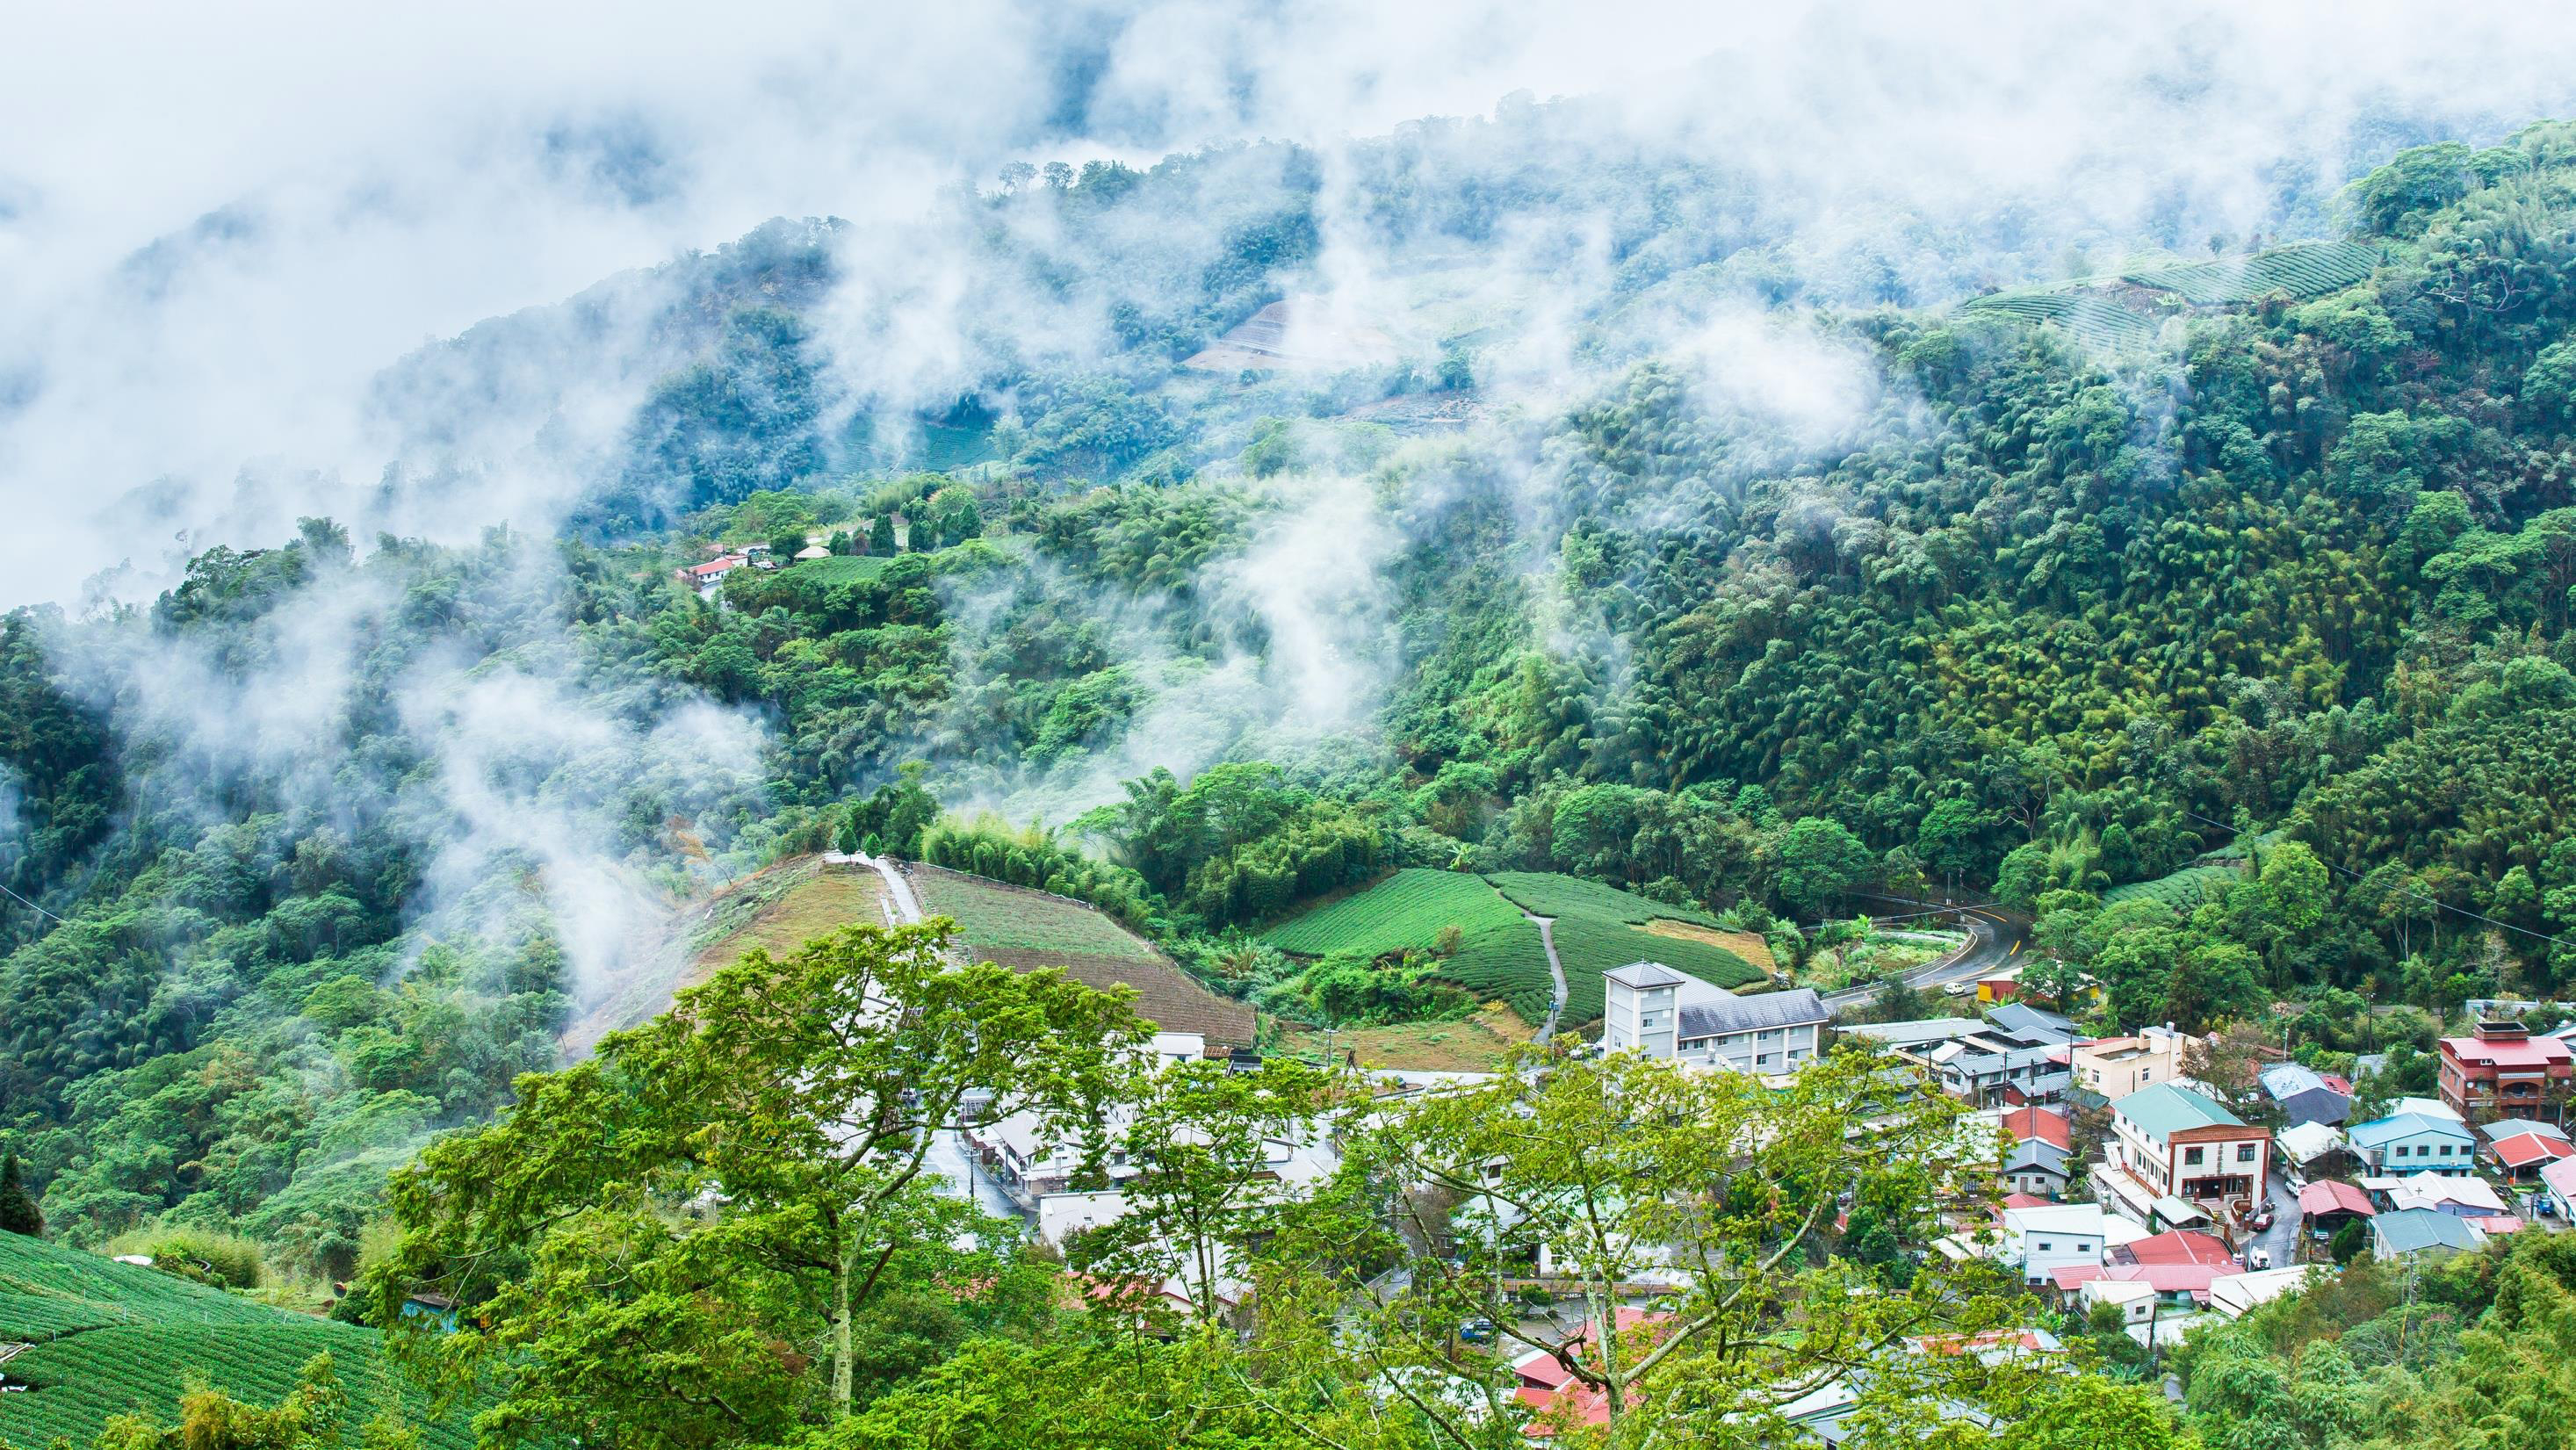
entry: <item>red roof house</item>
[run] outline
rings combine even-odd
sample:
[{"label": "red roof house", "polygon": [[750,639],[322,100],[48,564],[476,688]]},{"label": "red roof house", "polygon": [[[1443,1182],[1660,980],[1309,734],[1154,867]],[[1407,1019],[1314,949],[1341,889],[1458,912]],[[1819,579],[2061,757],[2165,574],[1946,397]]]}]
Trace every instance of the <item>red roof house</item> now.
[{"label": "red roof house", "polygon": [[2226,1272],[2235,1272],[2237,1268],[2233,1254],[2222,1240],[2211,1234],[2195,1230],[2175,1230],[2138,1239],[2114,1249],[2113,1255],[2136,1265],[2200,1265],[2217,1267]]},{"label": "red roof house", "polygon": [[2017,1107],[2001,1115],[2000,1125],[2005,1133],[2016,1142],[2036,1139],[2047,1142],[2062,1150],[2071,1149],[2071,1128],[2068,1116],[2064,1111],[2040,1106]]},{"label": "red roof house", "polygon": [[[1526,1432],[1533,1439],[1552,1438],[1559,1424],[1606,1425],[1608,1421],[1607,1397],[1602,1391],[1577,1379],[1552,1352],[1534,1348],[1513,1361],[1519,1383],[1514,1396],[1539,1413]],[[1648,1340],[1661,1337],[1657,1327],[1668,1323],[1672,1315],[1622,1306],[1614,1311],[1614,1322],[1623,1341],[1642,1331]],[[1569,1344],[1586,1347],[1594,1329],[1589,1323]]]},{"label": "red roof house", "polygon": [[2488,1152],[2506,1172],[2516,1178],[2534,1177],[2551,1162],[2576,1155],[2576,1149],[2565,1140],[2542,1131],[2528,1131],[2496,1139],[2488,1145]]},{"label": "red roof house", "polygon": [[2533,1038],[2521,1022],[2480,1021],[2470,1036],[2439,1039],[2439,1086],[2443,1101],[2474,1126],[2500,1117],[2561,1118],[2576,1081],[2576,1057],[2565,1040],[2546,1036]]},{"label": "red roof house", "polygon": [[2335,1180],[2316,1180],[2301,1189],[2298,1198],[2301,1215],[2311,1218],[2321,1218],[2339,1214],[2363,1217],[2373,1216],[2375,1212],[2365,1191],[2355,1185]]}]

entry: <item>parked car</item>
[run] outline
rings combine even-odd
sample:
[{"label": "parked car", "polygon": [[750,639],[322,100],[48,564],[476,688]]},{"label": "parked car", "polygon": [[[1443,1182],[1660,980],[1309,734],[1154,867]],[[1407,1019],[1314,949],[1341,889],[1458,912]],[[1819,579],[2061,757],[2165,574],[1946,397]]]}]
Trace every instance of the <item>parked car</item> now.
[{"label": "parked car", "polygon": [[2249,1222],[2249,1226],[2257,1232],[2266,1231],[2272,1227],[2275,1221],[2274,1211],[2268,1205],[2256,1212]]},{"label": "parked car", "polygon": [[1497,1327],[1490,1318],[1478,1317],[1463,1321],[1459,1328],[1459,1338],[1465,1342],[1479,1344],[1491,1342],[1496,1337]]},{"label": "parked car", "polygon": [[2269,1269],[2272,1265],[2272,1259],[2267,1248],[2255,1246],[2248,1250],[2247,1261],[2249,1268],[2258,1270]]},{"label": "parked car", "polygon": [[2537,1199],[2536,1210],[2537,1215],[2554,1217],[2558,1215],[2554,1198],[2546,1194]]}]

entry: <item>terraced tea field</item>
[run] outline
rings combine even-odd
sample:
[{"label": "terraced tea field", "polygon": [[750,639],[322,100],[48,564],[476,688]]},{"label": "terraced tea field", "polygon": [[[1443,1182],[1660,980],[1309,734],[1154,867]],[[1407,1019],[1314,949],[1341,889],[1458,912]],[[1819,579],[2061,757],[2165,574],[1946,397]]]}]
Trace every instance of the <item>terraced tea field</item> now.
[{"label": "terraced tea field", "polygon": [[1744,958],[1701,937],[1681,937],[1643,930],[1650,921],[1669,920],[1712,931],[1715,919],[1695,910],[1664,905],[1619,889],[1551,873],[1502,873],[1486,878],[1428,868],[1406,868],[1357,893],[1289,919],[1262,934],[1261,941],[1296,956],[1321,956],[1342,952],[1372,956],[1433,949],[1443,928],[1455,924],[1463,934],[1460,947],[1435,973],[1486,999],[1506,1001],[1529,1024],[1543,1023],[1555,995],[1544,944],[1531,915],[1546,916],[1568,984],[1567,1025],[1595,1020],[1603,1010],[1602,972],[1639,959],[1658,960],[1729,989],[1760,982],[1766,975]]},{"label": "terraced tea field", "polygon": [[1147,961],[1163,960],[1155,949],[1104,914],[1081,902],[934,866],[912,864],[905,867],[924,915],[949,917],[957,923],[958,939],[980,950],[1033,949]]},{"label": "terraced tea field", "polygon": [[2232,865],[2193,865],[2161,878],[2114,887],[2102,893],[2102,904],[2107,907],[2123,901],[2146,899],[2161,902],[2186,915],[2203,902],[2238,881],[2245,879],[2243,871]]},{"label": "terraced tea field", "polygon": [[[2011,318],[2031,324],[2056,324],[2092,346],[2118,349],[2151,341],[2157,330],[2157,321],[2114,296],[2122,287],[2142,289],[2194,307],[2237,305],[2278,294],[2303,301],[2365,282],[2385,258],[2375,245],[2346,241],[2299,243],[2247,256],[2200,261],[2150,262],[2053,284],[2000,291],[1962,303],[1962,310]],[[2158,303],[2151,298],[2143,303],[2151,312]]]},{"label": "terraced tea field", "polygon": [[2153,339],[2157,326],[2139,313],[2108,299],[2070,291],[2052,289],[1999,293],[1975,299],[1963,305],[1967,310],[2006,317],[2029,324],[2056,324],[2091,346],[2110,348],[2136,346]]},{"label": "terraced tea field", "polygon": [[2300,300],[2324,295],[2366,281],[2383,259],[2378,247],[2363,243],[2334,241],[2297,244],[2240,258],[2145,268],[2123,274],[2124,279],[2141,286],[2171,292],[2193,305],[2210,306],[2248,302],[2278,292]]},{"label": "terraced tea field", "polygon": [[1465,933],[1528,925],[1523,914],[1479,876],[1430,868],[1406,868],[1360,891],[1296,916],[1262,934],[1265,943],[1295,955],[1318,956],[1347,952],[1378,956],[1406,950],[1430,950],[1444,927],[1455,925]]},{"label": "terraced tea field", "polygon": [[1164,1031],[1199,1034],[1218,1047],[1247,1046],[1254,1041],[1254,1015],[1250,1005],[1217,994],[1178,968],[1153,947],[1104,914],[1083,903],[939,867],[909,862],[901,867],[925,916],[947,916],[957,923],[957,940],[966,955],[1020,970],[1053,968],[1096,988],[1126,987],[1136,992],[1135,1010]]},{"label": "terraced tea field", "polygon": [[1511,902],[1533,913],[1554,918],[1550,931],[1569,986],[1565,1022],[1578,1023],[1598,1019],[1604,1010],[1601,973],[1637,960],[1654,960],[1731,990],[1766,981],[1766,973],[1735,952],[1701,938],[1647,930],[1652,923],[1666,920],[1712,930],[1716,920],[1702,911],[1669,905],[1610,886],[1552,873],[1498,873],[1489,879]]},{"label": "terraced tea field", "polygon": [[890,561],[884,556],[867,556],[835,555],[830,557],[793,563],[782,573],[791,573],[799,579],[831,584],[855,583],[873,578],[884,570]]},{"label": "terraced tea field", "polygon": [[176,1421],[178,1401],[194,1378],[251,1403],[271,1404],[293,1390],[306,1362],[326,1351],[351,1402],[344,1426],[352,1435],[382,1409],[399,1402],[431,1450],[467,1450],[473,1440],[463,1414],[425,1423],[426,1398],[385,1361],[377,1331],[277,1310],[161,1273],[31,1238],[0,1232],[0,1344],[27,1344],[0,1369],[0,1380],[25,1389],[0,1395],[0,1444],[41,1448],[59,1437],[87,1447],[113,1416],[142,1410],[166,1424]]}]

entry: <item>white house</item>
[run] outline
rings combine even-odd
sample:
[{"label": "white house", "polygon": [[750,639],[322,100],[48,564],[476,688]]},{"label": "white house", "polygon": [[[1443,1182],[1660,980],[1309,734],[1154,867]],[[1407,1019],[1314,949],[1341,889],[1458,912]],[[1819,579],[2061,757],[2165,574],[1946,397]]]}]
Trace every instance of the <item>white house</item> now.
[{"label": "white house", "polygon": [[2102,1264],[2106,1243],[2103,1210],[2096,1204],[2051,1204],[2045,1206],[2005,1209],[2000,1216],[2002,1258],[2020,1266],[2025,1284],[2047,1283],[2052,1269],[2066,1266]]},{"label": "white house", "polygon": [[2321,1263],[2280,1267],[2221,1277],[2210,1281],[2210,1305],[2214,1311],[2230,1319],[2239,1318],[2257,1306],[2304,1287],[2313,1278],[2331,1275],[2333,1270]]},{"label": "white house", "polygon": [[2563,1219],[2576,1218],[2576,1158],[2558,1160],[2542,1169],[2540,1175],[2544,1190],[2544,1201]]},{"label": "white house", "polygon": [[2165,1082],[2119,1099],[2112,1104],[2114,1138],[2093,1177],[2096,1188],[2146,1222],[2180,1223],[2198,1215],[2192,1205],[2223,1199],[2260,1197],[2271,1160],[2271,1133],[2244,1122],[2221,1104],[2188,1088]]},{"label": "white house", "polygon": [[1605,972],[1604,1051],[1636,1051],[1692,1066],[1768,1074],[1792,1072],[1821,1055],[1832,1014],[1812,989],[1739,996],[1658,963],[1641,961]]},{"label": "white house", "polygon": [[2465,1175],[2474,1169],[2476,1137],[2458,1118],[2403,1112],[2346,1128],[2346,1137],[2357,1158],[2370,1172],[2403,1175],[2426,1171]]}]

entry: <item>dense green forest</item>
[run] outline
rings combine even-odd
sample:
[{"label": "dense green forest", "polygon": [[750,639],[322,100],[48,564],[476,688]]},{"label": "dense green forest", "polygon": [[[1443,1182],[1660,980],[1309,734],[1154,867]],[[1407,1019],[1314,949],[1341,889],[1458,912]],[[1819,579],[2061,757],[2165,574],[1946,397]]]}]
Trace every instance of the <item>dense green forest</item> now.
[{"label": "dense green forest", "polygon": [[[667,270],[669,363],[561,536],[360,543],[322,517],[267,549],[206,549],[150,604],[15,611],[0,631],[0,1126],[57,1236],[94,1243],[144,1224],[241,1230],[295,1275],[343,1280],[359,1268],[389,1174],[435,1135],[484,1123],[642,952],[657,914],[781,855],[836,846],[916,858],[1092,900],[1223,990],[1319,1021],[1456,1006],[1422,953],[1382,964],[1387,991],[1323,991],[1257,934],[1303,905],[1407,867],[1568,872],[1765,933],[1944,885],[2029,913],[2040,952],[2102,984],[2101,1025],[2245,1021],[2287,999],[2311,1059],[2426,1038],[2468,996],[2576,997],[2576,132],[2543,123],[2492,146],[2425,144],[2298,209],[2380,258],[2365,280],[2098,300],[2130,317],[2116,333],[1947,301],[2047,270],[2055,236],[1942,235],[1897,280],[1864,243],[1796,248],[1749,180],[1673,155],[1577,165],[1538,108],[1366,147],[1346,189],[1410,266],[1551,218],[1606,217],[1609,264],[1576,329],[1587,382],[1558,396],[1517,390],[1495,325],[1441,327],[1409,355],[1325,375],[1189,371],[1180,363],[1283,292],[1322,249],[1313,158],[1270,145],[1004,181],[951,203],[977,237],[971,287],[1037,289],[1099,330],[980,336],[933,396],[863,407],[821,363],[835,223],[779,224]],[[2197,1354],[2211,1376],[2285,1375],[2354,1416],[2424,1414],[2391,1374],[2469,1395],[2478,1364],[2275,1362],[2316,1330],[2253,1322]],[[1746,294],[1831,404],[1803,412],[1721,385],[1659,321]],[[422,465],[387,487],[437,487],[438,420],[533,322],[502,318],[393,370]],[[2461,1344],[2493,1355],[2562,1317],[2569,1273],[2547,1252],[2457,1287]],[[965,1356],[901,1395],[952,1396],[973,1376],[1082,1375],[1095,1346],[1034,1350],[1024,1336]],[[674,571],[747,543],[771,550],[703,598]],[[1444,399],[1478,408],[1464,427],[1426,426],[1388,404]]]}]

